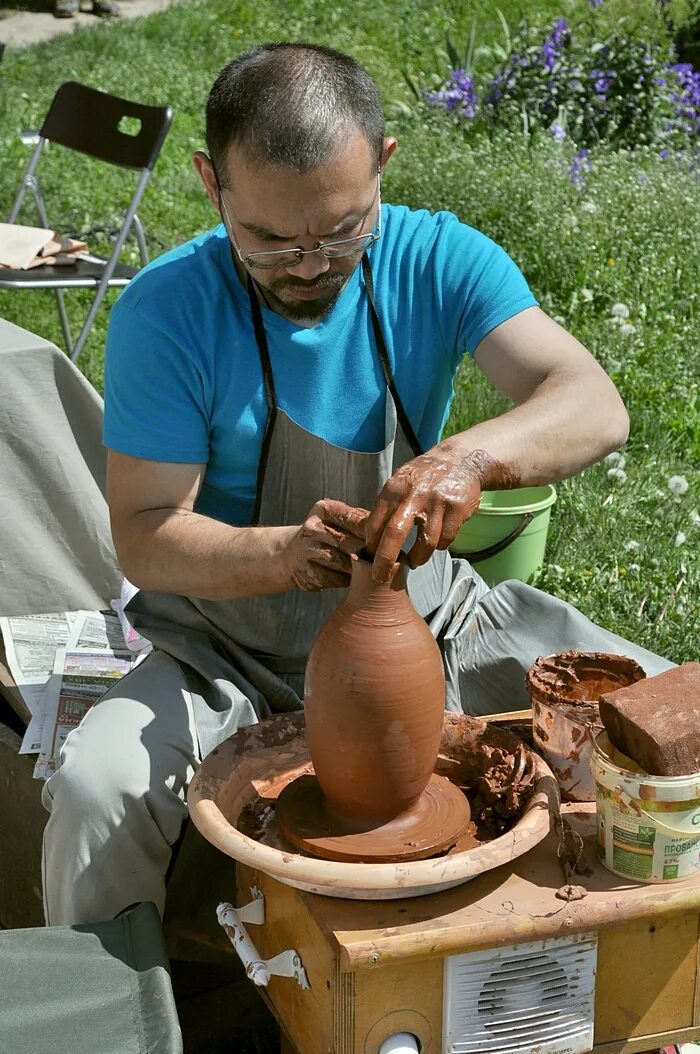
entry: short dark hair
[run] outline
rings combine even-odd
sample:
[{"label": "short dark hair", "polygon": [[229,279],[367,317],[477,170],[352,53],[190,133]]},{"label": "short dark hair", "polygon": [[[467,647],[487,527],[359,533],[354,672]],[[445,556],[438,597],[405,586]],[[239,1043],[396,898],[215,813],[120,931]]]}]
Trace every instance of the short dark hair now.
[{"label": "short dark hair", "polygon": [[353,126],[364,134],[370,146],[373,162],[379,168],[384,134],[384,117],[378,88],[367,70],[351,56],[324,46],[305,43],[267,43],[245,50],[220,71],[208,97],[206,112],[206,140],[211,159],[222,182],[226,180],[225,162],[228,149],[233,143],[239,144],[250,158],[304,172],[319,166],[333,157]]}]

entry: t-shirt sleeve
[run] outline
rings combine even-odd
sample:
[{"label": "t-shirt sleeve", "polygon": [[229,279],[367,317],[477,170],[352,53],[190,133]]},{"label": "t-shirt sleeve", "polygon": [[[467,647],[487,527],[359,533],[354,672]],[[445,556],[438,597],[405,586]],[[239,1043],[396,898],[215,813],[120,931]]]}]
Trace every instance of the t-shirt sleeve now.
[{"label": "t-shirt sleeve", "polygon": [[106,447],[128,455],[150,460],[181,463],[207,463],[209,456],[209,431],[205,384],[194,353],[176,336],[166,332],[142,309],[135,308],[120,299],[112,310],[106,346],[105,373],[104,443]]},{"label": "t-shirt sleeve", "polygon": [[442,287],[443,309],[451,323],[451,342],[459,358],[467,353],[473,356],[480,343],[493,329],[522,311],[538,304],[521,271],[505,250],[485,235],[450,216],[438,240],[438,260],[443,261],[438,273]]}]

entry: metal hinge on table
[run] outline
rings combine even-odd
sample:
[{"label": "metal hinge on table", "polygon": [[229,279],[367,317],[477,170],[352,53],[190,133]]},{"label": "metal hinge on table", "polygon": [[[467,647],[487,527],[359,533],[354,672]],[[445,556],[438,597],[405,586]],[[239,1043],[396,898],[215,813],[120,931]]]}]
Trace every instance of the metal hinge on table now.
[{"label": "metal hinge on table", "polygon": [[264,896],[257,887],[252,887],[251,892],[253,899],[249,904],[237,909],[227,902],[222,902],[217,909],[217,919],[225,931],[245,967],[247,976],[258,986],[268,986],[271,976],[292,977],[303,989],[310,989],[309,983],[299,955],[296,950],[286,950],[267,960],[262,959],[247,931],[246,925],[262,925],[265,921]]}]

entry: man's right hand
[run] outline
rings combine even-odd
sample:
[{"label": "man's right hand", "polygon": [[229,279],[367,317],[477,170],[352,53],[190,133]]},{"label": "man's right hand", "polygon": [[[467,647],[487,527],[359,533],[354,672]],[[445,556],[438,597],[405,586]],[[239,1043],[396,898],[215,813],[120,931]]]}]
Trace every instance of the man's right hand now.
[{"label": "man's right hand", "polygon": [[351,507],[340,501],[329,499],[323,499],[315,504],[304,522],[292,537],[283,557],[287,564],[289,575],[292,585],[305,591],[317,591],[329,588],[344,588],[349,585],[351,570],[352,556],[365,547],[365,528],[369,512],[364,509]]}]

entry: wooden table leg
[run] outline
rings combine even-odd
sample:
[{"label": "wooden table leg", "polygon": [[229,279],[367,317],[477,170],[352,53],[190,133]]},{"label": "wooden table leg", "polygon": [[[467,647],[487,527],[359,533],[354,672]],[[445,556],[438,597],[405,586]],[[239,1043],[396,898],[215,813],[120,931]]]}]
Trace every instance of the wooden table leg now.
[{"label": "wooden table leg", "polygon": [[296,1047],[288,1037],[283,1030],[280,1030],[280,1054],[299,1054]]}]

